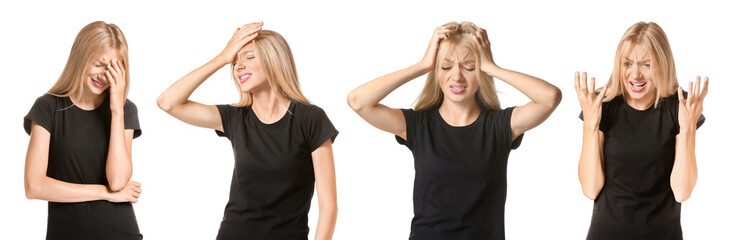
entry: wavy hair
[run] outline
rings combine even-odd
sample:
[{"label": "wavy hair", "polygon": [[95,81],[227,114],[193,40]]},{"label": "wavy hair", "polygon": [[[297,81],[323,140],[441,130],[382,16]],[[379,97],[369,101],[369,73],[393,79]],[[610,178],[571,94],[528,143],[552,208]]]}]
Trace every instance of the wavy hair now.
[{"label": "wavy hair", "polygon": [[[481,58],[479,54],[479,49],[473,39],[474,34],[479,28],[471,22],[449,22],[442,26],[452,31],[446,33],[447,38],[440,43],[436,57],[434,69],[428,73],[426,82],[424,88],[418,97],[415,104],[414,110],[427,110],[441,105],[445,94],[441,90],[437,73],[440,69],[440,60],[444,59],[449,50],[454,49],[456,46],[461,45],[468,47],[474,55],[476,62],[476,66],[481,66]],[[482,107],[494,110],[500,110],[500,103],[497,95],[493,77],[480,70],[476,71],[479,87],[475,96],[477,103]]]}]

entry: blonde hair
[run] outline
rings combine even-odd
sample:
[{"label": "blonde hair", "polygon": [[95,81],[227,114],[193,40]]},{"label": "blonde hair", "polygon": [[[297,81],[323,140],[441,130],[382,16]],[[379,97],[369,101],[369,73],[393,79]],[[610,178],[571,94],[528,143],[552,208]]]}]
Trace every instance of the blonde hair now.
[{"label": "blonde hair", "polygon": [[[300,90],[294,59],[290,48],[287,42],[281,35],[274,31],[268,30],[261,30],[251,43],[254,45],[258,60],[266,73],[268,83],[272,89],[277,89],[285,96],[289,99],[305,103],[310,103]],[[240,100],[237,106],[251,106],[253,101],[252,93],[243,92],[237,78],[234,75],[234,68],[236,61],[231,64],[232,70],[232,76],[235,82],[240,95]]]},{"label": "blonde hair", "polygon": [[64,69],[61,75],[57,81],[48,92],[54,96],[65,97],[75,94],[75,97],[80,97],[85,87],[84,81],[85,75],[96,59],[95,58],[109,48],[116,49],[119,58],[122,60],[122,67],[125,72],[125,85],[124,96],[127,97],[130,84],[129,75],[128,46],[124,35],[120,29],[114,24],[109,24],[102,21],[97,21],[89,24],[82,28],[76,37],[72,46],[70,54]]},{"label": "blonde hair", "polygon": [[604,101],[608,101],[617,96],[625,94],[624,59],[633,50],[635,46],[641,46],[650,54],[652,62],[653,82],[656,87],[656,98],[654,106],[657,107],[660,99],[670,96],[676,93],[678,87],[678,83],[672,51],[666,35],[660,26],[653,22],[638,22],[629,28],[624,34],[618,46],[615,56],[614,67],[610,78],[607,84],[608,87]]},{"label": "blonde hair", "polygon": [[442,90],[441,90],[437,73],[440,69],[439,61],[444,58],[448,51],[458,45],[462,45],[467,47],[473,52],[477,67],[476,71],[479,87],[475,99],[482,107],[494,110],[500,110],[500,103],[497,95],[493,77],[480,70],[478,66],[481,66],[481,58],[479,54],[480,50],[473,39],[474,34],[479,28],[471,22],[450,22],[441,26],[452,30],[446,34],[447,38],[442,41],[439,46],[433,70],[428,73],[427,79],[424,88],[418,97],[415,104],[414,110],[427,110],[441,105],[444,97]]}]

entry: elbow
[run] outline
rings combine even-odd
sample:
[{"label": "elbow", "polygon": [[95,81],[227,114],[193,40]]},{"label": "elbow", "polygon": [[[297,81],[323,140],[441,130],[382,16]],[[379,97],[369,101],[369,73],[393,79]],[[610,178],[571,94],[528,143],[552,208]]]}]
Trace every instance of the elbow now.
[{"label": "elbow", "polygon": [[562,99],[562,93],[560,89],[554,86],[548,97],[549,101],[548,102],[548,107],[551,109],[555,109],[560,103]]},{"label": "elbow", "polygon": [[30,200],[33,199],[38,199],[38,194],[40,186],[39,185],[37,182],[32,182],[26,181],[25,186],[25,194],[26,198]]},{"label": "elbow", "polygon": [[358,112],[363,108],[359,103],[357,94],[353,91],[349,93],[347,97],[347,102],[350,107],[356,112]]},{"label": "elbow", "polygon": [[159,108],[164,111],[169,112],[172,107],[171,105],[163,95],[162,93],[157,99],[157,101],[156,101]]},{"label": "elbow", "polygon": [[584,190],[584,195],[591,200],[595,200],[598,197],[599,191],[588,190]]},{"label": "elbow", "polygon": [[125,187],[127,183],[126,181],[118,180],[114,181],[109,181],[109,187],[110,191],[114,192],[118,192],[123,190]]},{"label": "elbow", "polygon": [[681,203],[689,199],[691,195],[692,190],[678,189],[673,188],[672,190],[673,192],[674,197],[676,201],[676,202]]},{"label": "elbow", "polygon": [[600,192],[603,187],[603,182],[599,183],[597,183],[590,185],[586,185],[586,186],[582,184],[582,190],[584,195],[591,200],[595,200],[598,196]]}]

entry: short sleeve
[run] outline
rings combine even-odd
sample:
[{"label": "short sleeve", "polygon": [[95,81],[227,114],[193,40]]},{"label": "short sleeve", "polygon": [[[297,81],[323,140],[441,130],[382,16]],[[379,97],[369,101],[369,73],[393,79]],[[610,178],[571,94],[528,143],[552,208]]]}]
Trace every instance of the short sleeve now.
[{"label": "short sleeve", "polygon": [[494,126],[495,131],[496,131],[500,138],[498,139],[504,139],[508,142],[510,142],[510,149],[517,149],[521,144],[524,134],[524,133],[519,136],[513,141],[512,139],[513,135],[513,131],[511,125],[511,121],[512,113],[516,107],[510,107],[503,110],[496,111],[492,119]]},{"label": "short sleeve", "polygon": [[231,122],[230,120],[232,116],[234,108],[233,106],[225,104],[220,104],[222,105],[216,105],[220,115],[223,129],[224,131],[215,130],[216,134],[221,137],[225,137],[229,138],[230,137],[228,133],[229,133],[231,128],[230,124]]},{"label": "short sleeve", "polygon": [[307,113],[306,120],[306,130],[307,136],[306,136],[308,143],[309,149],[312,153],[325,142],[330,139],[331,139],[333,143],[335,139],[338,134],[338,132],[327,116],[323,109],[317,106],[312,105]]},{"label": "short sleeve", "polygon": [[415,110],[411,109],[401,109],[402,112],[405,118],[406,128],[406,140],[395,134],[395,138],[398,143],[407,147],[412,150],[413,148],[413,144],[415,137],[415,132],[416,126],[419,122],[418,118],[419,118],[418,114]]},{"label": "short sleeve", "polygon": [[140,126],[138,115],[138,111],[136,106],[132,101],[128,100],[126,100],[124,107],[124,123],[125,129],[130,129],[134,130],[134,133],[133,138],[135,138],[139,137],[142,133]]},{"label": "short sleeve", "polygon": [[24,122],[23,126],[27,134],[31,135],[31,131],[32,121],[44,128],[50,133],[53,133],[54,119],[56,109],[54,96],[49,94],[45,94],[37,99],[26,116],[24,118]]}]

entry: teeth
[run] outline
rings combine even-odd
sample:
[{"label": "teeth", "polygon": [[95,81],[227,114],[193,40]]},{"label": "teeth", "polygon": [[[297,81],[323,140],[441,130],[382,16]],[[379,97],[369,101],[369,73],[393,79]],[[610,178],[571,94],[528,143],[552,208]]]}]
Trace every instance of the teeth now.
[{"label": "teeth", "polygon": [[241,77],[239,78],[241,79],[245,79],[243,78],[249,77],[252,75],[250,74],[246,74]]},{"label": "teeth", "polygon": [[641,83],[630,82],[633,84],[631,85],[638,86],[644,86],[646,83],[643,82]]},{"label": "teeth", "polygon": [[466,88],[464,87],[453,86],[449,88],[455,89],[462,90]]}]

